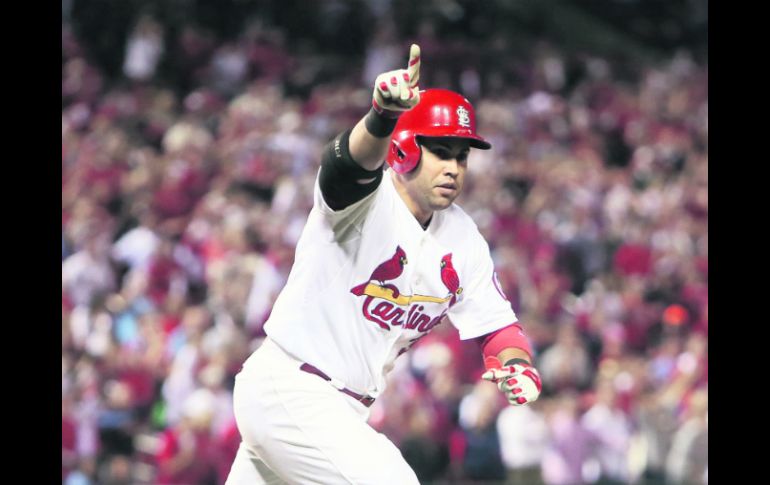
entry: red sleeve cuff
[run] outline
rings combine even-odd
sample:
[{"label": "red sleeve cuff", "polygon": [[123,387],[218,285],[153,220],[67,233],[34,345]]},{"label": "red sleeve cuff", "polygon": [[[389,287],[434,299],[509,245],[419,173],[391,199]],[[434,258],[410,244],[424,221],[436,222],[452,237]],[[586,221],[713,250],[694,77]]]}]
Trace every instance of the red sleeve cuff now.
[{"label": "red sleeve cuff", "polygon": [[496,357],[503,350],[507,348],[516,348],[524,351],[528,354],[531,363],[533,353],[532,348],[521,326],[517,324],[511,324],[501,329],[481,337],[483,340],[481,344],[483,354],[485,358],[489,356]]}]

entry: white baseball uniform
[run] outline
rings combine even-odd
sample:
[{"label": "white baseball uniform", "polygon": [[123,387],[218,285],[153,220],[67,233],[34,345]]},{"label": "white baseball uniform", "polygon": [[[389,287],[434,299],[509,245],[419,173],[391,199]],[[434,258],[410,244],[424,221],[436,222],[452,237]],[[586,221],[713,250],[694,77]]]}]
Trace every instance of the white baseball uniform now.
[{"label": "white baseball uniform", "polygon": [[[375,192],[337,212],[328,207],[316,180],[313,208],[296,249],[296,259],[285,287],[280,294],[264,329],[269,338],[249,357],[235,380],[234,409],[243,441],[226,484],[252,483],[391,484],[419,483],[394,444],[367,424],[368,404],[385,390],[386,376],[397,357],[437,325],[446,324],[445,315],[464,340],[488,334],[517,321],[509,302],[498,288],[488,245],[472,220],[457,204],[434,213],[428,229],[423,229],[395,190],[389,169]],[[360,401],[350,395],[367,396]]]}]

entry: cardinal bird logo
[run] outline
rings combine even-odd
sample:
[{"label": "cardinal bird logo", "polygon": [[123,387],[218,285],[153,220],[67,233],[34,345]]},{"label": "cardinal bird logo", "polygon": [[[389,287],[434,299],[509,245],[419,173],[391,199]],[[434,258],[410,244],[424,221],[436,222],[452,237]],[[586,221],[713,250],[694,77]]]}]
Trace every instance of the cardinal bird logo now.
[{"label": "cardinal bird logo", "polygon": [[382,263],[375,269],[369,279],[377,281],[383,286],[385,281],[395,279],[399,277],[403,271],[404,267],[407,263],[406,253],[404,251],[400,246],[397,246],[395,253],[390,259]]},{"label": "cardinal bird logo", "polygon": [[462,291],[457,273],[452,264],[452,254],[450,253],[443,256],[440,264],[441,271],[440,276],[443,283],[449,291],[451,296],[450,307],[456,303],[456,298]]},{"label": "cardinal bird logo", "polygon": [[[398,245],[393,255],[387,260],[378,265],[367,281],[351,288],[351,293],[358,297],[365,297],[361,310],[364,318],[387,331],[394,327],[425,333],[440,323],[448,310],[444,306],[451,299],[453,303],[456,295],[463,290],[459,286],[459,280],[451,264],[451,254],[448,268],[442,260],[442,279],[453,294],[445,297],[419,294],[402,294],[392,281],[398,278],[403,274],[405,266],[408,262],[406,252]],[[441,313],[436,314],[436,305],[442,306],[438,309]]]}]

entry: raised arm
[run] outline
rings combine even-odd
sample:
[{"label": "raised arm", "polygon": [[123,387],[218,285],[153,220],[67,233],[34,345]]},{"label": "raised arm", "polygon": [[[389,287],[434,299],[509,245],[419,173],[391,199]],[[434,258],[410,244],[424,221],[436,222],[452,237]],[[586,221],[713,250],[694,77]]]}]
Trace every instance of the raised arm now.
[{"label": "raised arm", "polygon": [[401,113],[414,107],[419,101],[419,90],[418,85],[420,69],[420,49],[418,45],[412,43],[407,69],[401,69],[380,74],[375,81],[372,104],[372,108],[368,114],[355,125],[350,136],[350,152],[353,159],[366,170],[373,170],[381,166],[385,158],[391,134],[398,118]]},{"label": "raised arm", "polygon": [[340,210],[364,198],[376,189],[382,177],[382,165],[386,157],[391,134],[401,113],[414,107],[419,101],[419,90],[420,48],[414,43],[411,47],[407,68],[391,71],[381,74],[376,78],[373,92],[372,109],[351,130],[347,130],[336,137],[324,149],[320,179],[320,188],[326,202],[333,210]]}]

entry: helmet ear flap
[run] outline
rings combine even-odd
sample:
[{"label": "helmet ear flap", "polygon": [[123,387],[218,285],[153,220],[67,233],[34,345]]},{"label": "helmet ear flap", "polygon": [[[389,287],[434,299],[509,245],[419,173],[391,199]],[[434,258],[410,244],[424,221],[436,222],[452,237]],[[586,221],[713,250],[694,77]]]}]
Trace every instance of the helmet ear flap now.
[{"label": "helmet ear flap", "polygon": [[396,173],[405,173],[409,172],[415,168],[419,162],[421,157],[421,150],[416,140],[416,136],[408,132],[402,132],[392,138],[391,141],[387,158],[388,163]]}]

